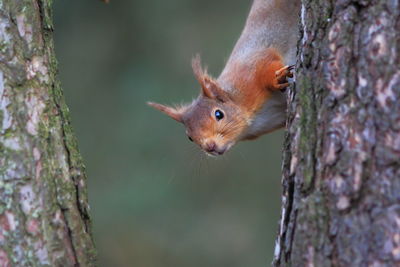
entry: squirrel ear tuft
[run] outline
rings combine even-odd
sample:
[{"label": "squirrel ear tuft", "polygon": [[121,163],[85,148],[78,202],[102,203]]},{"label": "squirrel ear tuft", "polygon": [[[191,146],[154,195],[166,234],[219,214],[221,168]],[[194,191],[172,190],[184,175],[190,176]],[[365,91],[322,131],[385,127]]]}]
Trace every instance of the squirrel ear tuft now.
[{"label": "squirrel ear tuft", "polygon": [[207,98],[215,99],[221,102],[227,102],[230,98],[228,93],[222,89],[220,87],[216,81],[211,78],[207,76],[205,76],[202,85],[201,83],[202,88],[202,92],[204,96],[209,97]]},{"label": "squirrel ear tuft", "polygon": [[204,70],[203,69],[201,65],[201,59],[199,54],[197,54],[192,60],[192,68],[195,76],[197,80],[201,83],[202,79],[203,79],[204,75],[206,75]]},{"label": "squirrel ear tuft", "polygon": [[183,123],[182,118],[182,113],[181,111],[176,109],[176,108],[171,107],[156,103],[152,102],[147,102],[148,105],[164,113],[173,119],[181,123]]},{"label": "squirrel ear tuft", "polygon": [[196,55],[192,60],[192,65],[193,71],[197,80],[198,80],[201,86],[202,90],[202,94],[206,97],[214,99],[216,99],[222,102],[226,102],[229,98],[229,94],[222,89],[221,89],[217,82],[208,75],[206,70],[203,70],[202,66],[201,65],[201,60],[199,55]]}]

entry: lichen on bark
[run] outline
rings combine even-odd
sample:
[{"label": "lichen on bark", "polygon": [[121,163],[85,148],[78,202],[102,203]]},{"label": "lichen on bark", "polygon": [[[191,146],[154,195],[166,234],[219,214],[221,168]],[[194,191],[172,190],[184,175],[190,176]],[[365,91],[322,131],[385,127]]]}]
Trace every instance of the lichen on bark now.
[{"label": "lichen on bark", "polygon": [[274,266],[400,266],[400,204],[399,200],[400,184],[400,86],[400,44],[399,40],[400,24],[400,1],[362,1],[348,0],[330,1],[320,0],[316,1],[302,0],[301,32],[296,78],[296,87],[289,92],[289,107],[288,128],[284,151],[282,220],[276,244]]},{"label": "lichen on bark", "polygon": [[95,262],[95,251],[91,235],[85,170],[70,123],[69,113],[63,97],[61,88],[57,78],[57,67],[52,36],[53,30],[51,9],[52,0],[0,0],[0,178],[0,266],[92,266]]}]

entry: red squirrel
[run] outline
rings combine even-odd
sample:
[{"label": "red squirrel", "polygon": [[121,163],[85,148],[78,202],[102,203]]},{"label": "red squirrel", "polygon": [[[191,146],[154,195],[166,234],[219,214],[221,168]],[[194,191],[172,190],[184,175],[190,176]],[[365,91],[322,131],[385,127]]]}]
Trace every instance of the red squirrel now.
[{"label": "red squirrel", "polygon": [[200,57],[196,56],[192,61],[192,67],[195,75],[201,86],[201,92],[197,99],[190,104],[174,107],[148,102],[149,105],[163,112],[186,127],[186,133],[190,141],[195,142],[209,155],[222,155],[227,151],[237,142],[243,140],[250,140],[285,126],[286,114],[286,97],[282,90],[288,86],[288,78],[292,77],[292,67],[295,63],[298,24],[298,17],[300,6],[300,0],[254,0],[244,29],[231,54],[220,76],[216,79],[212,78],[201,66]]}]

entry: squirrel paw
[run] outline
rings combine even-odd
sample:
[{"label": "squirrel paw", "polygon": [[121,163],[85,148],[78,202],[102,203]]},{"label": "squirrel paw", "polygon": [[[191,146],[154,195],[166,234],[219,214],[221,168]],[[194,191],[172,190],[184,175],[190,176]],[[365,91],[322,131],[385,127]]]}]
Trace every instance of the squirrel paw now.
[{"label": "squirrel paw", "polygon": [[294,65],[290,65],[292,66],[286,66],[282,68],[275,72],[275,78],[274,89],[279,90],[283,90],[287,87],[289,86],[288,80],[286,79],[294,77],[293,76],[292,70],[294,69]]}]

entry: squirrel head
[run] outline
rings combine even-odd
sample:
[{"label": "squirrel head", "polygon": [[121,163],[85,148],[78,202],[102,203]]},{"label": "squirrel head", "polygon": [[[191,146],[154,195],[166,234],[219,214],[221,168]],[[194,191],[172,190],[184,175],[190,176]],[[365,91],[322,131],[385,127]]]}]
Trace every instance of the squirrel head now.
[{"label": "squirrel head", "polygon": [[234,102],[234,95],[229,92],[222,89],[218,82],[209,76],[201,67],[200,56],[193,58],[192,65],[194,73],[201,86],[201,92],[198,98],[189,104],[178,107],[172,107],[150,102],[147,104],[161,111],[180,123],[184,124],[189,140],[197,144],[209,155],[222,155],[236,143],[247,128],[249,119],[240,107]]}]

